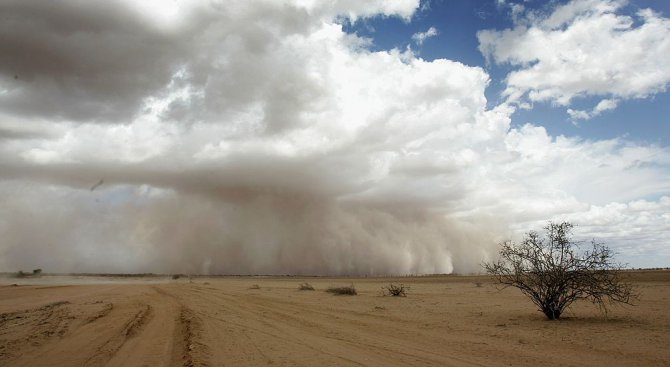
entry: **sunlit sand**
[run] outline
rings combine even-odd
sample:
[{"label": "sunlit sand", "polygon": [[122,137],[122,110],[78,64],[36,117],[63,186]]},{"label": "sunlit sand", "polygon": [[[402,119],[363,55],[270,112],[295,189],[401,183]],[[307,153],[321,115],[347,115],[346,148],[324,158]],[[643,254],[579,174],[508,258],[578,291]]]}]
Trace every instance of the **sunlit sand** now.
[{"label": "sunlit sand", "polygon": [[[0,289],[0,366],[11,366],[391,366],[554,365],[661,366],[670,364],[670,314],[666,311],[670,298],[670,271],[629,272],[642,296],[636,307],[613,307],[606,317],[588,303],[579,303],[560,321],[549,321],[516,289],[497,290],[487,277],[443,276],[392,278],[215,277],[172,278],[168,276],[132,277],[44,277],[33,279],[2,278]],[[409,285],[407,297],[383,296],[382,287],[391,283]],[[324,291],[330,286],[347,286],[353,284],[358,292],[356,296],[334,295]],[[314,291],[297,290],[304,282],[313,285]]]}]

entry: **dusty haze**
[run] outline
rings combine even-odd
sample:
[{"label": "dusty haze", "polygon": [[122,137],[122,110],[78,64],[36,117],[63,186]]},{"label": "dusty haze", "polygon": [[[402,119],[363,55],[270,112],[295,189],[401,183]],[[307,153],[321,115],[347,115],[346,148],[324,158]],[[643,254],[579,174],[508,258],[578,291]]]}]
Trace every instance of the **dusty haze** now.
[{"label": "dusty haze", "polygon": [[97,194],[73,189],[66,198],[41,197],[35,202],[28,203],[18,195],[2,209],[12,211],[6,223],[5,243],[30,243],[32,246],[15,246],[6,252],[13,265],[21,269],[33,269],[37,264],[46,269],[63,269],[82,272],[142,272],[222,274],[394,274],[477,272],[480,262],[492,248],[496,231],[494,225],[482,232],[482,227],[449,219],[439,212],[432,212],[423,207],[387,206],[356,203],[341,203],[330,197],[276,192],[264,192],[239,189],[222,194],[182,193],[166,190],[153,194],[131,192],[128,198],[110,208],[94,199]]}]

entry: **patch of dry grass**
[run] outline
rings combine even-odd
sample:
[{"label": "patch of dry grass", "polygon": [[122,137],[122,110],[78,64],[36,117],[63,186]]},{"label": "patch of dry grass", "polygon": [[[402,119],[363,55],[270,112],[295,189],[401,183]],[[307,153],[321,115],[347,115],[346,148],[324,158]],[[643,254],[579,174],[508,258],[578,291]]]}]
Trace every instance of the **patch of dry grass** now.
[{"label": "patch of dry grass", "polygon": [[313,291],[315,290],[313,286],[306,282],[305,283],[301,283],[298,288],[298,290],[303,291]]},{"label": "patch of dry grass", "polygon": [[352,284],[348,286],[330,287],[326,289],[326,292],[331,293],[335,295],[357,295],[357,292],[353,284]]}]

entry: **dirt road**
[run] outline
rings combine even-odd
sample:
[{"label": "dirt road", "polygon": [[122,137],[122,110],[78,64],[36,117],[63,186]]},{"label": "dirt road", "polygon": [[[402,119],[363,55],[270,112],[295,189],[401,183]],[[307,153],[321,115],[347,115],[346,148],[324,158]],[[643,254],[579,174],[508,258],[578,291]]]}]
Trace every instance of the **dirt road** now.
[{"label": "dirt road", "polygon": [[[0,285],[0,366],[467,366],[606,365],[610,366],[653,365],[670,365],[670,312],[670,275],[660,273],[656,276],[643,276],[635,281],[643,297],[636,307],[614,308],[605,320],[589,303],[573,307],[563,321],[546,321],[522,295],[514,290],[499,291],[479,278],[457,277],[429,277],[396,279],[256,278],[198,278],[191,283],[186,279],[147,282],[141,279],[120,281],[115,284],[59,285]],[[406,298],[381,296],[380,287],[391,282],[409,284],[411,288]],[[356,296],[335,296],[322,291],[329,286],[353,282],[360,293]],[[309,281],[317,291],[298,291],[298,283]]]}]

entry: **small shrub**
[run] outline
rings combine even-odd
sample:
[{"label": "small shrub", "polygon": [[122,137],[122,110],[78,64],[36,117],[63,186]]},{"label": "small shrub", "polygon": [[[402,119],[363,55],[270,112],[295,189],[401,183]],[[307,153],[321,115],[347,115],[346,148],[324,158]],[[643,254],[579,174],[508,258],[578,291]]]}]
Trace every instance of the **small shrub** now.
[{"label": "small shrub", "polygon": [[333,287],[329,287],[325,292],[332,293],[335,295],[357,295],[357,292],[353,284],[349,286]]},{"label": "small shrub", "polygon": [[483,283],[481,281],[477,281],[476,283],[475,281],[475,286],[479,288],[483,286]]},{"label": "small shrub", "polygon": [[579,244],[571,239],[572,224],[568,222],[556,223],[550,222],[545,228],[547,234],[544,238],[535,232],[529,232],[520,244],[508,241],[501,244],[499,261],[484,264],[486,271],[491,275],[504,287],[511,286],[517,288],[530,299],[551,320],[558,320],[568,306],[579,300],[589,300],[599,306],[606,316],[606,303],[631,304],[637,297],[632,285],[624,280],[621,271],[623,266],[614,262],[612,250],[602,244],[592,241],[590,249],[580,251]]},{"label": "small shrub", "polygon": [[42,271],[42,269],[38,268],[39,269],[35,269],[32,271],[33,275],[41,275]]},{"label": "small shrub", "polygon": [[249,289],[260,289],[260,286],[258,284],[254,284],[250,286]]},{"label": "small shrub", "polygon": [[313,286],[308,283],[301,283],[298,288],[298,290],[303,291],[313,291],[315,290]]},{"label": "small shrub", "polygon": [[20,270],[16,273],[16,277],[19,278],[23,278],[29,275],[21,270]]},{"label": "small shrub", "polygon": [[172,279],[175,280],[179,279],[182,275],[180,274],[174,274],[173,276],[172,274]]},{"label": "small shrub", "polygon": [[401,285],[397,286],[392,283],[387,286],[382,288],[383,295],[388,295],[398,297],[396,296],[406,297],[406,292],[410,288],[403,285],[405,284],[399,284]]}]

